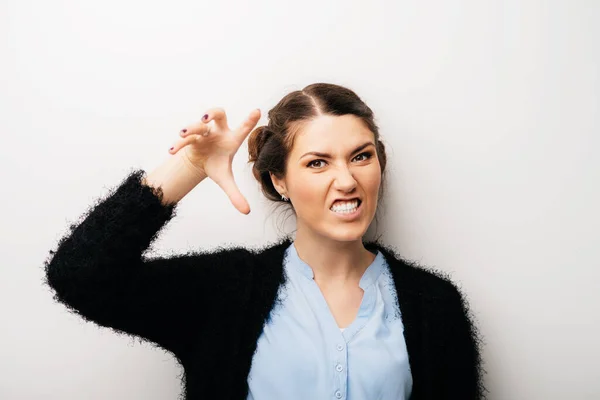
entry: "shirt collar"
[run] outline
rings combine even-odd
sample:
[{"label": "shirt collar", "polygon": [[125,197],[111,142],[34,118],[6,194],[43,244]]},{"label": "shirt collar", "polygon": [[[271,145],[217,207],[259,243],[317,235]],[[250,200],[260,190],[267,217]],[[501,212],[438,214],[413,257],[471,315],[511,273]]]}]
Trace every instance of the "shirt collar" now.
[{"label": "shirt collar", "polygon": [[[286,251],[286,255],[284,259],[287,267],[299,272],[307,278],[312,280],[314,277],[314,272],[310,266],[300,258],[293,242],[288,247]],[[359,283],[359,288],[365,289],[376,281],[382,272],[385,261],[383,254],[377,249],[375,249],[376,253],[376,257],[363,274]]]}]

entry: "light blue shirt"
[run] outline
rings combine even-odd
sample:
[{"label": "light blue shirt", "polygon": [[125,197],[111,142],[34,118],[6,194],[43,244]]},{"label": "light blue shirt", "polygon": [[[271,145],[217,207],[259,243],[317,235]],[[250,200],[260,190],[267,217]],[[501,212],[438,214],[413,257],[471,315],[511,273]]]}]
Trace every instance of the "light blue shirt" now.
[{"label": "light blue shirt", "polygon": [[377,400],[409,400],[413,384],[403,332],[403,326],[394,283],[384,256],[378,251],[376,257],[364,273],[358,285],[365,291],[356,319],[344,329],[339,328],[316,282],[311,267],[299,258],[293,242],[286,250],[284,260],[285,284],[280,287],[277,301],[259,339],[248,378],[249,390],[248,400],[271,400],[275,399],[298,400],[316,399]]}]

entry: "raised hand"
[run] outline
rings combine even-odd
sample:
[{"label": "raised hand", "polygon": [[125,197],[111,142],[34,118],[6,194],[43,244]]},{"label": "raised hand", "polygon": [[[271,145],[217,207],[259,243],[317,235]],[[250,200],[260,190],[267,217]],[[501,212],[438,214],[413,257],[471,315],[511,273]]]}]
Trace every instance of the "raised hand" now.
[{"label": "raised hand", "polygon": [[[232,170],[232,160],[241,145],[258,122],[261,116],[260,109],[253,110],[245,120],[234,131],[229,128],[225,111],[221,108],[212,108],[207,111],[200,122],[191,125],[182,130],[180,134],[181,138],[170,150],[171,155],[183,151],[184,157],[193,167],[210,178],[222,188],[232,203],[241,213],[246,214],[250,212],[249,204],[240,191],[235,181]],[[213,126],[209,123],[214,120]]]}]

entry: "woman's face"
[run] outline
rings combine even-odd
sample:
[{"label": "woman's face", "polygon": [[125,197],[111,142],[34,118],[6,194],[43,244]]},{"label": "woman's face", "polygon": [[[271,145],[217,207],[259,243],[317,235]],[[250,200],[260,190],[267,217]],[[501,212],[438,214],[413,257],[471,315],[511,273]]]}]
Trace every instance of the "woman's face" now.
[{"label": "woman's face", "polygon": [[[292,151],[288,159],[286,177],[281,181],[272,176],[275,187],[289,198],[296,212],[298,230],[310,230],[312,234],[339,241],[349,241],[361,239],[375,215],[381,181],[381,173],[374,140],[374,135],[357,116],[349,115],[339,116],[323,115],[303,124],[295,139]],[[349,210],[356,202],[336,203],[336,199],[356,199],[360,199],[356,211],[350,214],[337,212],[331,209],[335,203]]]}]

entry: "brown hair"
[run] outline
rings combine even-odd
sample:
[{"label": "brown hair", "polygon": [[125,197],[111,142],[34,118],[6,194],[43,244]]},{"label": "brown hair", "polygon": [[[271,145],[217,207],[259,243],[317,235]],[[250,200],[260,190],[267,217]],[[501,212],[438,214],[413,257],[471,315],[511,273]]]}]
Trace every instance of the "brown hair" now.
[{"label": "brown hair", "polygon": [[379,196],[379,202],[383,196],[386,161],[385,145],[380,140],[379,129],[375,122],[372,110],[351,90],[339,85],[324,83],[316,83],[288,94],[280,100],[278,104],[268,112],[269,124],[256,128],[250,135],[248,141],[249,163],[254,162],[252,173],[261,185],[261,190],[268,199],[277,202],[282,202],[281,197],[273,185],[270,173],[279,178],[285,177],[287,160],[293,146],[295,137],[302,128],[302,123],[320,115],[331,115],[338,116],[351,114],[361,119],[368,128],[374,135],[377,155],[381,167],[382,181]]}]

